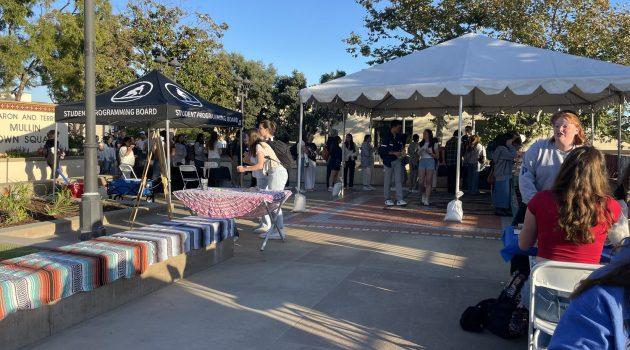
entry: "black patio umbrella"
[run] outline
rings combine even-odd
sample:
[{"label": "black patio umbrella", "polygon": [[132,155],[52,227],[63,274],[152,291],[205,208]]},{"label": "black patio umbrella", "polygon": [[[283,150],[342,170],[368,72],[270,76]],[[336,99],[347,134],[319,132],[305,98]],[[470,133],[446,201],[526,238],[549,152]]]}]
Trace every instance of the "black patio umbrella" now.
[{"label": "black patio umbrella", "polygon": [[[165,128],[167,119],[171,128],[215,126],[232,127],[242,127],[242,114],[209,102],[185,89],[180,85],[166,77],[160,72],[155,70],[133,82],[109,91],[96,95],[96,120],[98,125],[131,126],[138,127]],[[60,123],[85,123],[85,101],[79,101],[55,106],[55,122]]]}]

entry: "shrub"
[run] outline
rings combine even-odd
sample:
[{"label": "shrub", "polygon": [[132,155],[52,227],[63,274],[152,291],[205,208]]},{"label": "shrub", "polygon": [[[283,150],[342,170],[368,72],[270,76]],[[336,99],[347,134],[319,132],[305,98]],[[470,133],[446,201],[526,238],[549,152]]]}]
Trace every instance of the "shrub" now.
[{"label": "shrub", "polygon": [[44,206],[44,214],[51,216],[54,216],[64,214],[73,211],[75,206],[75,203],[72,197],[71,192],[68,188],[65,188],[55,193],[55,197],[51,203]]},{"label": "shrub", "polygon": [[29,218],[28,206],[29,206],[31,199],[31,192],[29,187],[25,184],[17,184],[7,188],[4,193],[0,196],[0,218],[2,222],[11,224],[23,221]]}]

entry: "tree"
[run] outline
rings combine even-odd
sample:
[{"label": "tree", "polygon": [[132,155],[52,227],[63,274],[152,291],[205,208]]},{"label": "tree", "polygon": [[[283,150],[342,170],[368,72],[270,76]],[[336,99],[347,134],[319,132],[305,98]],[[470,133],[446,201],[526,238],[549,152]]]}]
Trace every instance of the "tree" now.
[{"label": "tree", "polygon": [[289,75],[283,75],[278,77],[274,85],[273,94],[275,113],[271,115],[271,119],[277,124],[276,136],[280,139],[287,140],[297,140],[299,130],[299,98],[298,94],[300,90],[306,87],[306,79],[303,73],[295,70]]},{"label": "tree", "polygon": [[276,69],[271,65],[266,65],[262,62],[258,61],[247,60],[241,55],[233,52],[229,57],[231,67],[232,91],[235,96],[237,91],[236,82],[236,77],[246,78],[250,80],[251,84],[247,99],[245,101],[245,116],[244,125],[248,128],[255,126],[260,121],[276,113],[276,106],[274,100],[274,86],[277,76]]},{"label": "tree", "polygon": [[[84,14],[83,1],[75,1],[73,7],[66,6],[59,9],[53,9],[38,19],[39,27],[43,29],[38,35],[46,38],[45,42],[50,44],[41,55],[42,67],[40,74],[42,84],[47,85],[51,98],[54,102],[61,103],[84,99],[84,34],[83,28]],[[121,84],[129,82],[135,77],[135,73],[128,64],[130,55],[133,49],[121,24],[121,16],[113,14],[111,5],[108,0],[97,0],[96,5],[96,39],[95,43],[96,53],[95,62],[97,91],[109,90]]]},{"label": "tree", "polygon": [[24,90],[38,85],[38,77],[41,66],[40,54],[42,46],[47,46],[37,34],[38,28],[32,22],[35,12],[35,7],[41,1],[33,0],[0,0],[0,88],[11,92],[17,101],[20,101]]},{"label": "tree", "polygon": [[523,1],[479,0],[412,0],[356,0],[366,11],[365,26],[368,35],[362,36],[353,32],[345,41],[348,45],[348,51],[355,56],[363,56],[371,58],[370,64],[381,63],[462,35],[469,32],[479,32],[495,37],[538,47],[624,64],[630,64],[630,39],[627,34],[630,30],[630,11],[622,6],[612,7],[607,0]]},{"label": "tree", "polygon": [[[356,0],[367,12],[365,19],[366,36],[352,32],[345,41],[348,45],[347,51],[356,57],[361,56],[370,58],[369,64],[381,63],[431,46],[469,32],[477,32],[494,37],[532,46],[626,65],[630,65],[630,10],[622,5],[612,6],[608,0],[516,1],[490,0],[444,0],[440,1],[424,0]],[[599,138],[617,138],[617,129],[609,126],[616,125],[612,115],[605,109],[595,111],[600,128],[596,128]],[[528,126],[524,131],[543,130],[542,120],[534,120],[532,125],[524,125],[520,121],[528,119],[519,113],[507,118],[507,124],[502,128]],[[497,122],[506,121],[500,118]]]},{"label": "tree", "polygon": [[336,70],[335,72],[325,73],[320,77],[320,84],[322,84],[332,80],[346,76],[346,72],[341,70]]},{"label": "tree", "polygon": [[[222,51],[221,37],[228,26],[224,23],[216,23],[208,14],[200,13],[190,16],[182,8],[175,6],[170,7],[153,0],[142,0],[129,3],[122,20],[126,35],[132,46],[129,65],[134,71],[144,74],[154,69],[161,69],[166,75],[175,79],[187,89],[193,91],[202,97],[215,103],[234,109],[235,103],[230,86],[230,66],[228,58],[224,55],[219,55]],[[182,64],[180,69],[159,64],[154,59],[163,55],[168,61],[176,59]]]}]

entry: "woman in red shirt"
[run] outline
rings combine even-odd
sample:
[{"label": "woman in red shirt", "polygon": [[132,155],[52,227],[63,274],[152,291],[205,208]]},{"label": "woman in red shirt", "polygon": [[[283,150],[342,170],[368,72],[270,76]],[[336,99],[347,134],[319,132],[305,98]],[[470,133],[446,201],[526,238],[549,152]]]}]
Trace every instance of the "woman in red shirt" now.
[{"label": "woman in red shirt", "polygon": [[620,205],[611,197],[604,157],[596,148],[588,146],[575,149],[568,156],[562,165],[551,190],[539,192],[528,202],[524,225],[519,236],[519,247],[525,250],[530,249],[538,240],[538,258],[568,262],[599,264],[607,232],[618,219],[621,211]]}]

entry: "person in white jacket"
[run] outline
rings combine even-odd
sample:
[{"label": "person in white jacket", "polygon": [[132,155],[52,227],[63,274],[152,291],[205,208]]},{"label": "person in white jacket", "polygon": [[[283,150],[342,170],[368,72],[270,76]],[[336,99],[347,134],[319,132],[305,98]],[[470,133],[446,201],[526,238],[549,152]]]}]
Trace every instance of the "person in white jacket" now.
[{"label": "person in white jacket", "polygon": [[555,113],[552,117],[551,121],[554,131],[553,137],[549,139],[540,140],[536,142],[525,152],[519,176],[519,189],[521,193],[523,203],[521,203],[513,224],[523,223],[526,205],[537,192],[544,190],[550,189],[562,164],[569,153],[575,148],[585,144],[587,140],[581,123],[576,113],[572,111],[565,110]]}]

